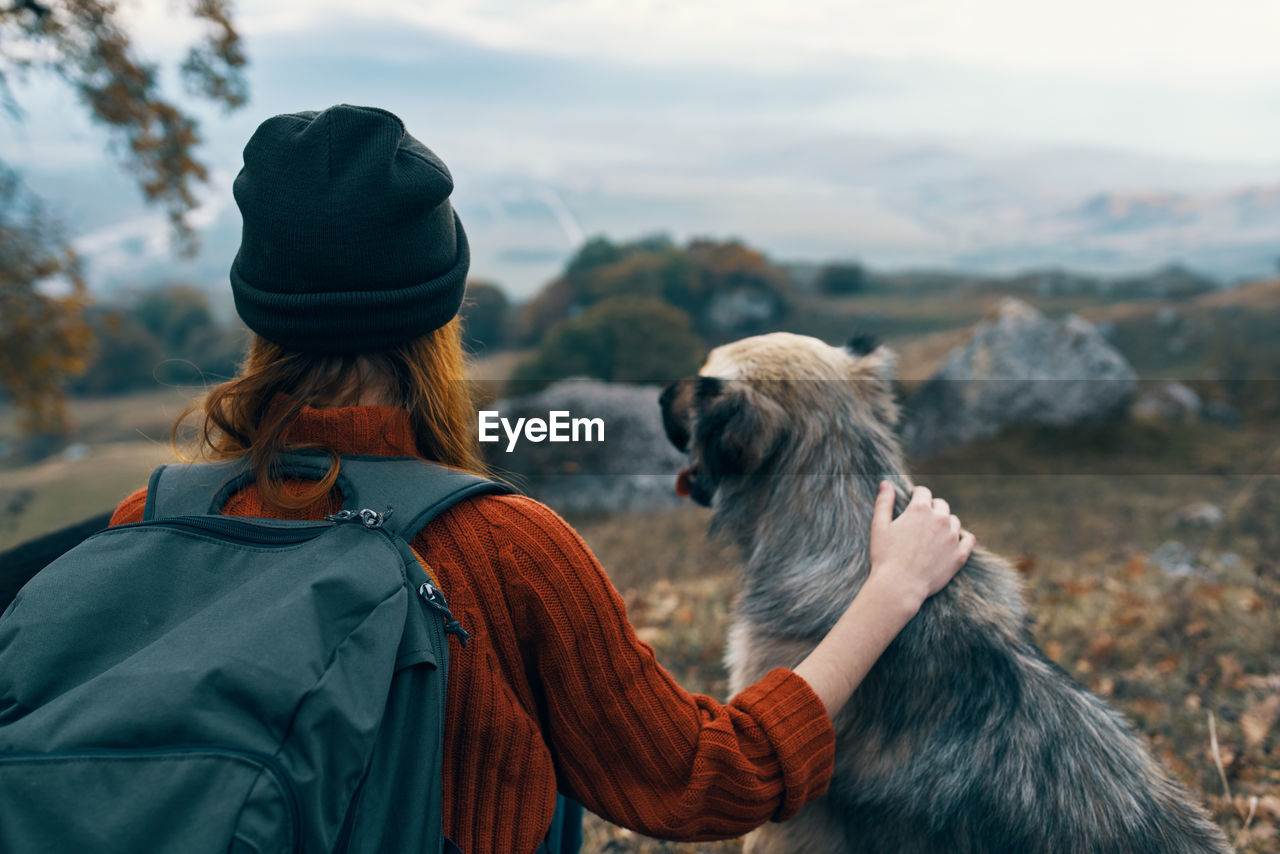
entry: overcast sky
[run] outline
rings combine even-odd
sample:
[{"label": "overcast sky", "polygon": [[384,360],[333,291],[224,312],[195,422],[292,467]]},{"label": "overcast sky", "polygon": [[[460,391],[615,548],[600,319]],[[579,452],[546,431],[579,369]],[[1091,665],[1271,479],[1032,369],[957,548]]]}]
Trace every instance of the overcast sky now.
[{"label": "overcast sky", "polygon": [[[871,132],[984,136],[1036,141],[1109,145],[1173,155],[1220,159],[1274,160],[1280,147],[1280,2],[1269,0],[792,0],[449,0],[440,3],[393,0],[254,0],[235,9],[253,57],[255,44],[278,46],[281,39],[316,37],[356,24],[363,37],[323,43],[334,55],[413,59],[415,32],[488,48],[554,58],[587,59],[629,69],[716,68],[723,73],[828,75],[834,81],[871,67],[892,76],[894,85],[861,113],[862,125]],[[170,0],[126,0],[126,6],[153,51],[176,42]],[[812,117],[816,124],[841,122],[830,111]],[[952,76],[947,85],[939,85],[939,74]]]},{"label": "overcast sky", "polygon": [[[659,229],[676,235],[732,234],[791,257],[859,256],[889,264],[959,258],[958,249],[1001,239],[1002,217],[1068,209],[1098,192],[1216,192],[1280,184],[1280,0],[508,0],[242,0],[233,10],[250,58],[251,103],[229,117],[201,107],[206,157],[215,175],[205,219],[234,217],[226,189],[252,128],[270,114],[346,102],[390,108],[450,165],[458,184],[455,202],[475,227],[476,267],[527,291],[557,268],[583,235],[602,231],[621,238]],[[60,212],[104,246],[131,228],[162,247],[163,223],[111,208],[129,190],[69,91],[37,80],[18,93],[29,117],[0,136],[4,157],[25,167],[35,188],[60,203]],[[171,66],[200,30],[173,12],[181,0],[121,0],[144,53]]]},{"label": "overcast sky", "polygon": [[[492,47],[534,50],[554,54],[594,55],[632,63],[663,63],[696,59],[753,68],[805,65],[849,57],[943,61],[1020,73],[1049,73],[1104,80],[1199,85],[1275,83],[1280,79],[1280,55],[1274,42],[1280,25],[1280,5],[1268,0],[968,0],[799,0],[782,3],[771,0],[451,0],[447,2],[405,2],[401,0],[254,0],[235,9],[245,34],[294,32],[350,16],[393,21],[457,36]],[[126,7],[151,35],[171,34],[168,0],[135,0]]]}]

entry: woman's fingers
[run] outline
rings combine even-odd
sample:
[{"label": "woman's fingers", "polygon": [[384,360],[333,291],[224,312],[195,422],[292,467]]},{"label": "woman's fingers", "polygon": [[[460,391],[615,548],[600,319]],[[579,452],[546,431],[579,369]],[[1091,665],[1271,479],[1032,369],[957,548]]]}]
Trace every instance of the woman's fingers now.
[{"label": "woman's fingers", "polygon": [[914,487],[912,494],[911,503],[923,507],[929,507],[933,499],[931,491],[926,487],[918,485]]},{"label": "woman's fingers", "polygon": [[957,515],[953,514],[950,517],[950,525],[952,530],[958,537],[962,535],[962,527]]},{"label": "woman's fingers", "polygon": [[892,521],[895,494],[889,481],[880,481],[878,492],[875,504],[872,525],[872,535],[882,535]]},{"label": "woman's fingers", "polygon": [[949,504],[943,498],[934,498],[932,501],[932,507],[935,513],[945,517],[951,515]]}]

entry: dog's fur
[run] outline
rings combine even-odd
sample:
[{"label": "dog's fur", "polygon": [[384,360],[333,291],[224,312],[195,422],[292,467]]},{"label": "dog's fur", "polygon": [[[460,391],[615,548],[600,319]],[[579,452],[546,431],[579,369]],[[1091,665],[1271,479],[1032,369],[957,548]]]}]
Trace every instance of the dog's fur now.
[{"label": "dog's fur", "polygon": [[[747,838],[750,853],[815,852],[1061,854],[1230,852],[1224,836],[1195,801],[1156,761],[1129,723],[1048,660],[1031,638],[1019,582],[1006,561],[979,547],[949,586],[928,601],[879,660],[836,721],[836,766],[829,792],[786,823],[766,825]],[[895,483],[900,513],[912,488],[893,429],[898,414],[891,386],[893,353],[856,339],[844,350],[807,337],[775,332],[715,348],[699,375],[675,382],[662,394],[663,420],[673,444],[689,453],[692,469],[681,477],[695,501],[713,507],[712,528],[734,539],[743,553],[743,577],[727,654],[734,692],[779,666],[792,667],[805,657],[842,614],[869,573],[868,539],[877,485],[882,476]]]}]

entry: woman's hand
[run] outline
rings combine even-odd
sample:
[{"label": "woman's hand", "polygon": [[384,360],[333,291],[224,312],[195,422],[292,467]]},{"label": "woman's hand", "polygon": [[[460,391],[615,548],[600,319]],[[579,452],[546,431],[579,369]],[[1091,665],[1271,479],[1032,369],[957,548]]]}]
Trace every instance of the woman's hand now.
[{"label": "woman's hand", "polygon": [[942,589],[965,563],[976,543],[973,534],[962,529],[959,518],[951,513],[946,501],[934,497],[925,486],[915,486],[909,503],[897,520],[893,518],[895,492],[888,482],[881,481],[870,532],[871,573],[867,583],[885,587],[900,595],[902,604],[914,614],[927,598]]},{"label": "woman's hand", "polygon": [[927,598],[942,589],[964,564],[975,546],[975,537],[963,529],[945,501],[934,499],[927,488],[917,486],[907,507],[897,519],[893,519],[894,491],[886,481],[880,484],[871,529],[871,572],[848,609],[818,646],[794,670],[811,685],[832,718],[842,709],[881,654],[916,613]]}]

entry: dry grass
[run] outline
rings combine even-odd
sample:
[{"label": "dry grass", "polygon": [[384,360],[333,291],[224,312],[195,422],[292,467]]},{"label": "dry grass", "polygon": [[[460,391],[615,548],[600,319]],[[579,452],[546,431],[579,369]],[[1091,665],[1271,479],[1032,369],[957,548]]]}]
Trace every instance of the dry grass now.
[{"label": "dry grass", "polygon": [[4,472],[0,479],[0,542],[0,551],[30,539],[112,509],[129,493],[145,485],[154,466],[174,460],[168,444],[144,441],[95,444],[85,459],[71,459],[60,455],[28,467]]},{"label": "dry grass", "polygon": [[[0,460],[0,550],[114,508],[127,494],[144,485],[154,466],[174,459],[168,438],[173,421],[199,390],[194,388],[166,388],[114,397],[72,399],[68,406],[73,426],[70,452],[56,454],[33,464],[22,464],[19,459]],[[9,406],[0,406],[0,440],[17,440],[17,419]]]},{"label": "dry grass", "polygon": [[[167,442],[173,421],[191,399],[202,391],[198,387],[168,387],[111,397],[73,398],[68,401],[68,413],[73,426],[72,441],[99,442],[146,438]],[[0,439],[15,439],[19,436],[17,415],[8,404],[0,404]]]}]

